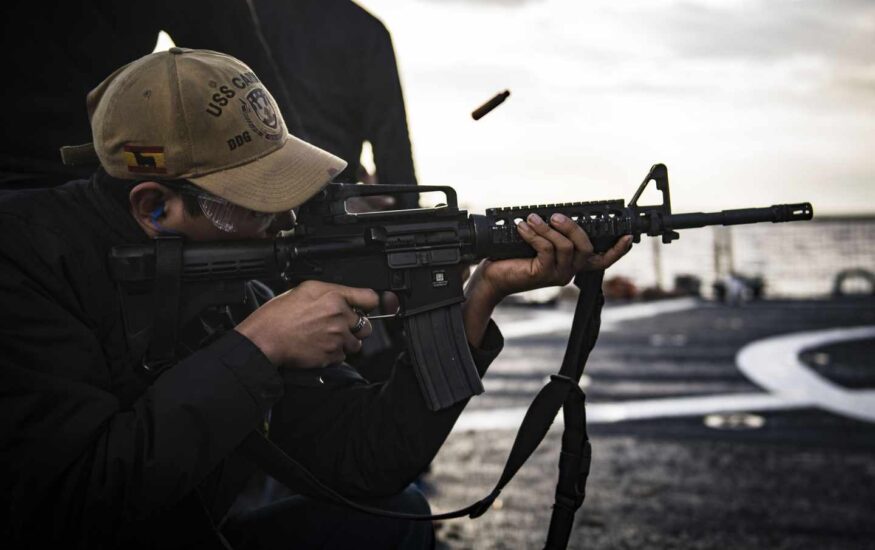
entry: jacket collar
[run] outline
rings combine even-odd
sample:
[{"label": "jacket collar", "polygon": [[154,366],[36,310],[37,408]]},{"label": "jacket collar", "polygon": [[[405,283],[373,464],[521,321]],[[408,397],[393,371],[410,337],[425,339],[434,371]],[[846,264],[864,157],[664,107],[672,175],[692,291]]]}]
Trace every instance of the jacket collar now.
[{"label": "jacket collar", "polygon": [[88,191],[87,196],[113,233],[110,240],[118,244],[128,243],[133,244],[149,242],[149,237],[137,223],[130,212],[128,197],[130,186],[129,181],[112,178],[101,169],[93,174],[88,184]]}]

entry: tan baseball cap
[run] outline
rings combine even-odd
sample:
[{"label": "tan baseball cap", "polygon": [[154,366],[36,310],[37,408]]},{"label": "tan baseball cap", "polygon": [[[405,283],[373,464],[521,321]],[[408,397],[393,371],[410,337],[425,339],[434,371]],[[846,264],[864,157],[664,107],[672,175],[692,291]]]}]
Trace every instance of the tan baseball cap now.
[{"label": "tan baseball cap", "polygon": [[347,165],[343,160],[289,134],[275,101],[251,69],[233,57],[215,51],[172,48],[168,51],[148,55],[119,69],[87,95],[87,106],[92,128],[94,150],[105,170],[114,177],[125,179],[186,179],[198,186],[235,204],[260,212],[279,212],[298,206],[317,192]]}]

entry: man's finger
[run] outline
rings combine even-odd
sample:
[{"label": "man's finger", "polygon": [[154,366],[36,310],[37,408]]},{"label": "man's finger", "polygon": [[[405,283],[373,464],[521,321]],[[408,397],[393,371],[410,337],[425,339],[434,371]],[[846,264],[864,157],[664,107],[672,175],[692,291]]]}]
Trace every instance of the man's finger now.
[{"label": "man's finger", "polygon": [[390,314],[397,313],[400,308],[400,301],[397,295],[390,291],[381,292],[380,299],[380,313],[385,314]]},{"label": "man's finger", "polygon": [[596,269],[606,269],[617,261],[631,249],[632,239],[632,235],[626,235],[620,239],[607,251],[603,254],[594,258],[591,265]]},{"label": "man's finger", "polygon": [[571,264],[573,249],[573,244],[561,234],[550,227],[539,215],[532,213],[526,218],[529,225],[537,234],[548,242],[550,246],[549,252],[544,247],[544,256],[540,256],[542,251],[538,250],[540,260],[550,269],[557,269],[561,272],[569,272],[571,268]]},{"label": "man's finger", "polygon": [[369,311],[379,307],[379,297],[378,293],[371,289],[342,286],[343,285],[334,285],[336,290],[347,302],[352,307],[356,307],[364,311]]},{"label": "man's finger", "polygon": [[[350,310],[350,314],[347,316],[348,320],[348,325],[350,329],[350,333],[359,339],[367,338],[373,332],[373,328],[372,324],[363,311],[356,308]],[[360,327],[356,330],[353,330],[357,327]]]},{"label": "man's finger", "polygon": [[362,300],[370,304],[370,300],[377,297],[376,292],[370,289],[347,286],[315,280],[307,280],[302,283],[292,290],[305,291],[310,297],[317,298],[329,293],[334,292],[341,294],[351,305],[362,307],[364,309],[371,309],[370,307],[365,308],[356,303],[349,302],[352,299]]},{"label": "man's finger", "polygon": [[561,233],[573,243],[577,252],[582,252],[590,255],[593,251],[593,246],[588,236],[584,230],[571,219],[558,212],[551,217],[551,224],[555,229]]},{"label": "man's finger", "polygon": [[346,355],[352,354],[356,353],[360,351],[362,347],[362,340],[352,335],[348,335],[344,338],[343,345],[343,349]]},{"label": "man's finger", "polygon": [[537,234],[530,224],[525,221],[521,221],[517,226],[518,232],[521,236],[536,252],[538,261],[552,269],[555,264],[555,250],[551,242]]},{"label": "man's finger", "polygon": [[593,246],[584,230],[580,227],[571,219],[559,213],[555,213],[551,218],[550,223],[565,239],[571,243],[572,250],[569,254],[569,263],[567,266],[571,273],[577,273],[584,269],[588,258],[592,256]]},{"label": "man's finger", "polygon": [[339,291],[345,288],[349,288],[341,285],[314,280],[303,281],[300,285],[288,291],[302,292],[312,298],[318,298],[330,292]]},{"label": "man's finger", "polygon": [[555,266],[559,272],[566,273],[571,272],[573,256],[575,247],[573,243],[561,233],[554,229],[535,213],[529,215],[527,220],[537,234],[546,239],[551,243],[554,249]]}]

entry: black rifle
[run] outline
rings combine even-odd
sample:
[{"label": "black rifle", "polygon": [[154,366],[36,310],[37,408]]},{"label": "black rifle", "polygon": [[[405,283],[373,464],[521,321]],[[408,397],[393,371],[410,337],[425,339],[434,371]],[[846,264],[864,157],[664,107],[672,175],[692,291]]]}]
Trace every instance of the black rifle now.
[{"label": "black rifle", "polygon": [[[462,322],[463,272],[466,266],[484,259],[532,257],[536,254],[518,235],[515,222],[534,212],[546,220],[556,211],[569,217],[585,230],[598,253],[608,250],[621,236],[630,235],[639,243],[641,235],[660,236],[665,244],[679,237],[675,230],[707,226],[809,220],[813,215],[812,205],[804,203],[706,213],[672,214],[666,166],[654,165],[627,207],[622,200],[537,205],[490,209],[482,216],[459,210],[454,188],[443,186],[414,186],[330,184],[301,207],[291,235],[265,240],[183,243],[177,238],[159,238],[152,244],[113,247],[110,257],[111,273],[122,289],[129,335],[138,338],[147,368],[172,363],[177,329],[207,307],[247,302],[243,281],[281,279],[292,285],[309,279],[397,293],[409,349],[424,399],[432,410],[439,410],[484,391],[470,354]],[[344,203],[352,197],[431,192],[443,192],[447,202],[436,207],[384,212],[349,213]],[[662,195],[661,205],[640,206],[637,199],[652,180]]]}]

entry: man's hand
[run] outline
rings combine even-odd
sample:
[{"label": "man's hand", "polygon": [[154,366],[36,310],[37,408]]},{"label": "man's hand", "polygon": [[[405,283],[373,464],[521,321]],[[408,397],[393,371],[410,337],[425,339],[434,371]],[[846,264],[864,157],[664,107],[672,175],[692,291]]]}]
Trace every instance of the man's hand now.
[{"label": "man's hand", "polygon": [[631,236],[622,237],[610,250],[600,254],[595,253],[592,244],[585,232],[572,220],[560,214],[554,214],[548,224],[534,213],[516,226],[519,234],[538,253],[534,259],[512,259],[497,261],[484,260],[473,274],[466,290],[465,321],[469,342],[478,346],[493,308],[505,297],[514,293],[551,286],[564,286],[580,271],[605,269],[621,258],[631,247]]},{"label": "man's hand", "polygon": [[361,317],[352,308],[368,311],[378,306],[379,300],[377,293],[369,289],[354,288],[315,281],[306,281],[297,287],[269,301],[234,328],[255,343],[274,365],[287,367],[308,368],[322,367],[345,360],[346,355],[360,351],[362,344],[361,340],[371,334],[372,327],[366,318],[360,331],[352,332]]},{"label": "man's hand", "polygon": [[581,271],[605,269],[614,263],[630,249],[631,236],[623,237],[609,250],[601,254],[594,253],[592,244],[585,232],[572,220],[561,214],[554,214],[549,224],[535,214],[531,214],[526,221],[519,223],[517,227],[519,234],[538,253],[535,258],[483,262],[480,267],[483,281],[491,285],[499,299],[518,292],[551,286],[562,286],[569,283],[574,276]]}]

